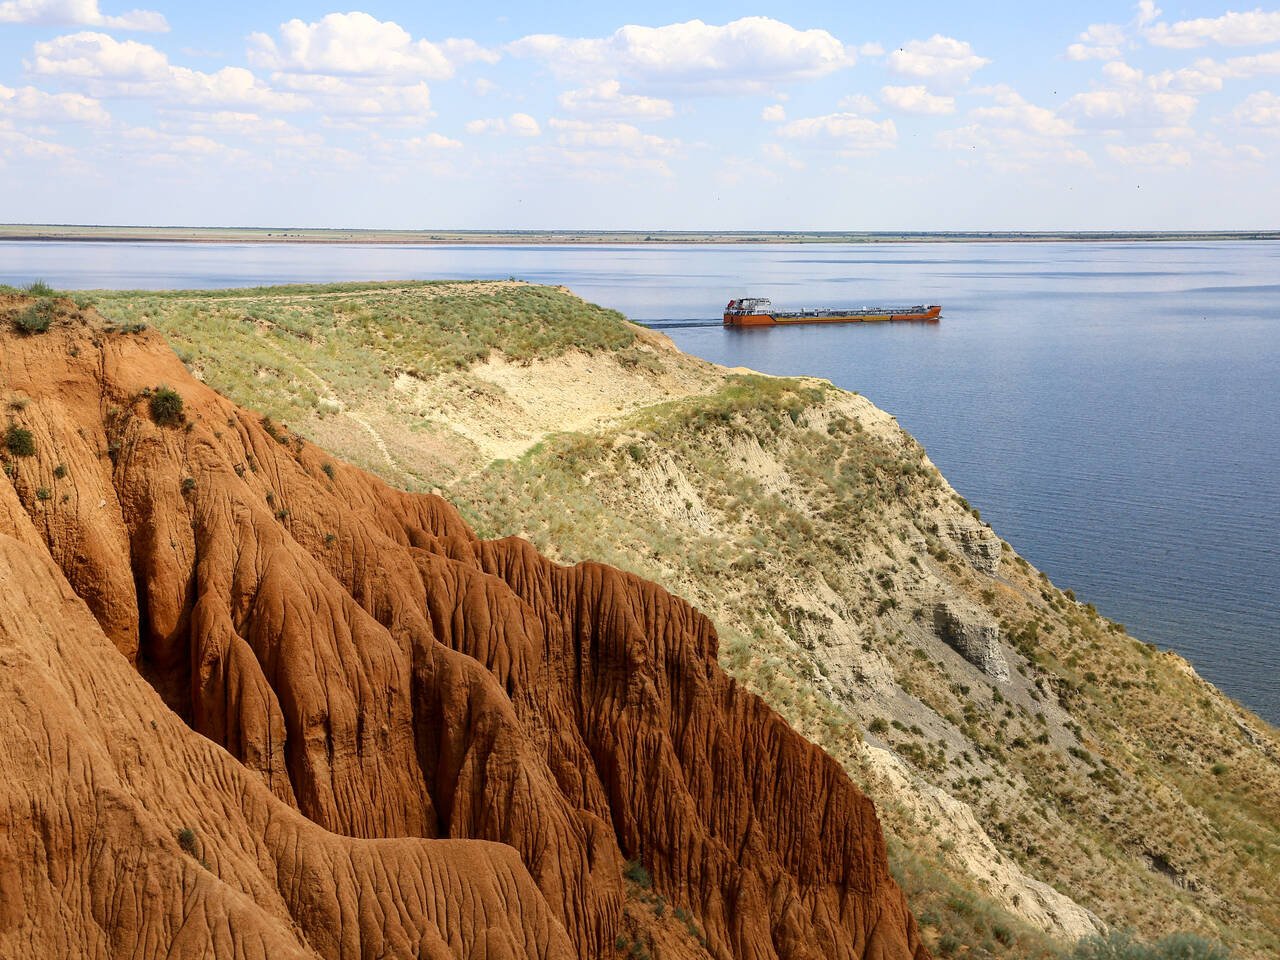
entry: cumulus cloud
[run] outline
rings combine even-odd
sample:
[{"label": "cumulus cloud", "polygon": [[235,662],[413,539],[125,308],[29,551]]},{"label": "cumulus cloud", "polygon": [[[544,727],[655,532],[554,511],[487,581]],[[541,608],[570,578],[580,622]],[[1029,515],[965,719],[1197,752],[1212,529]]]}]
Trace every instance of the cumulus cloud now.
[{"label": "cumulus cloud", "polygon": [[0,85],[0,115],[27,121],[46,123],[70,122],[75,123],[102,124],[109,120],[109,115],[97,100],[75,93],[51,94],[30,86],[15,89]]},{"label": "cumulus cloud", "polygon": [[1109,156],[1122,163],[1146,166],[1185,166],[1190,164],[1192,159],[1191,153],[1186,147],[1178,146],[1165,142],[1152,142],[1130,146],[1111,144],[1107,145],[1106,150]]},{"label": "cumulus cloud", "polygon": [[205,113],[188,113],[168,111],[164,114],[169,120],[165,123],[166,127],[177,126],[187,133],[215,137],[239,137],[260,143],[268,143],[274,146],[305,147],[322,145],[324,139],[317,134],[308,133],[291,123],[277,117],[264,117],[254,112],[224,110]]},{"label": "cumulus cloud", "polygon": [[1014,169],[1046,164],[1091,165],[1091,158],[1072,140],[1080,133],[1076,126],[1052,110],[1028,102],[1011,87],[1002,84],[976,89],[973,93],[992,97],[993,104],[969,110],[966,125],[939,133],[936,139],[940,146],[983,161],[997,169]]},{"label": "cumulus cloud", "polygon": [[1102,73],[1113,85],[1071,96],[1063,108],[1064,113],[1080,123],[1114,129],[1149,127],[1183,127],[1197,109],[1198,98],[1188,90],[1215,89],[1213,79],[1196,71],[1167,71],[1147,78],[1142,71],[1119,62],[1106,64]]},{"label": "cumulus cloud", "polygon": [[772,104],[763,108],[761,115],[761,119],[767,122],[776,123],[784,122],[786,119],[785,107],[781,104]]},{"label": "cumulus cloud", "polygon": [[679,145],[677,141],[646,133],[633,125],[615,121],[591,122],[553,118],[549,122],[550,127],[557,132],[557,142],[565,147],[617,151],[633,155],[668,155],[674,153]]},{"label": "cumulus cloud", "polygon": [[305,96],[320,107],[328,118],[356,118],[368,121],[390,120],[402,123],[422,122],[434,116],[430,90],[425,82],[395,84],[362,81],[358,82],[334,76],[297,74],[277,74],[272,79],[282,88]]},{"label": "cumulus cloud", "polygon": [[1121,57],[1121,48],[1125,39],[1123,26],[1115,24],[1092,24],[1079,35],[1078,42],[1070,45],[1067,49],[1067,57],[1072,60],[1103,59],[1115,59]]},{"label": "cumulus cloud", "polygon": [[609,79],[588,87],[566,91],[559,95],[558,102],[563,109],[571,113],[602,118],[652,120],[670,118],[674,113],[673,103],[664,99],[634,94],[622,94],[620,81]]},{"label": "cumulus cloud", "polygon": [[466,124],[467,132],[473,134],[510,135],[522,137],[535,137],[540,135],[541,129],[535,118],[525,113],[513,113],[507,118],[502,117],[472,120]]},{"label": "cumulus cloud", "polygon": [[150,32],[168,32],[169,26],[164,16],[158,12],[145,10],[134,10],[118,15],[105,15],[99,10],[98,0],[4,0],[0,5],[0,23],[16,23],[33,25],[63,27],[81,26]]},{"label": "cumulus cloud", "polygon": [[0,159],[33,159],[46,160],[70,157],[74,151],[64,145],[40,139],[17,129],[10,120],[0,118]]},{"label": "cumulus cloud", "polygon": [[190,106],[218,107],[232,105],[246,105],[272,110],[292,110],[308,106],[307,101],[299,95],[272,90],[247,69],[228,66],[212,74],[170,64],[166,55],[150,45],[131,40],[119,41],[108,35],[94,32],[81,32],[34,44],[32,57],[24,63],[31,74],[79,86],[95,97],[147,97]]},{"label": "cumulus cloud", "polygon": [[434,153],[439,151],[458,149],[462,147],[461,142],[438,133],[432,132],[421,136],[410,138],[400,141],[404,148],[410,152],[416,154]]},{"label": "cumulus cloud", "polygon": [[906,113],[925,115],[945,115],[955,113],[955,98],[930,94],[922,84],[913,86],[884,86],[881,91],[881,98],[883,102],[896,109]]},{"label": "cumulus cloud", "polygon": [[1236,57],[1221,61],[1206,58],[1196,61],[1192,68],[1201,74],[1220,78],[1245,79],[1257,76],[1280,74],[1280,50],[1251,56]]},{"label": "cumulus cloud", "polygon": [[496,62],[498,55],[469,40],[451,39],[438,43],[414,38],[394,21],[380,21],[368,14],[359,11],[344,14],[332,13],[311,24],[296,18],[280,25],[278,40],[258,31],[250,35],[248,55],[251,65],[285,73],[320,74],[353,77],[386,78],[398,77],[440,79],[453,76],[458,65],[473,61]]},{"label": "cumulus cloud", "polygon": [[912,40],[888,55],[887,62],[890,71],[898,75],[922,80],[931,85],[946,87],[960,86],[967,82],[972,73],[991,61],[976,54],[969,43],[935,33],[929,40]]},{"label": "cumulus cloud", "polygon": [[866,114],[878,112],[879,108],[871,98],[861,93],[846,95],[837,104],[839,110],[846,112],[852,112]]},{"label": "cumulus cloud", "polygon": [[822,145],[831,146],[850,153],[863,153],[892,148],[897,144],[896,126],[890,118],[880,122],[852,113],[847,112],[794,120],[779,128],[779,135],[790,139],[811,141]]},{"label": "cumulus cloud", "polygon": [[1264,128],[1276,132],[1280,132],[1280,96],[1270,91],[1257,91],[1248,96],[1232,110],[1229,118],[1236,123],[1244,126]]},{"label": "cumulus cloud", "polygon": [[1169,23],[1154,23],[1145,30],[1145,36],[1152,45],[1180,49],[1193,48],[1212,43],[1224,46],[1256,46],[1280,41],[1280,11],[1266,12],[1259,8],[1249,12],[1229,12],[1217,18],[1200,18]]},{"label": "cumulus cloud", "polygon": [[747,93],[767,91],[773,84],[818,78],[853,64],[856,54],[824,29],[799,30],[769,17],[747,17],[718,26],[695,20],[658,27],[627,25],[602,38],[570,38],[549,34],[529,35],[506,47],[513,56],[538,59],[547,63],[556,74],[566,76],[622,76],[651,86],[677,88],[693,93]]}]

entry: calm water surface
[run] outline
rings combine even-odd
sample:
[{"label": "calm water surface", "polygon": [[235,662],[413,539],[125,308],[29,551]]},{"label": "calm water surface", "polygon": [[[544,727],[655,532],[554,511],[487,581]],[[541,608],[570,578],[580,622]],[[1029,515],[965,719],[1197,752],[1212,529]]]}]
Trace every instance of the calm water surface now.
[{"label": "calm water surface", "polygon": [[[222,287],[296,281],[423,278],[516,278],[567,285],[586,298],[663,327],[684,350],[711,360],[775,373],[819,375],[870,397],[917,437],[952,484],[1030,560],[1141,637],[1187,654],[1203,674],[1274,722],[1280,722],[1280,243],[1219,243],[608,246],[343,246],[75,243],[0,243],[0,282],[24,283],[37,276],[60,288]],[[892,324],[733,331],[691,323],[717,319],[725,300],[740,294],[769,296],[782,307],[942,303],[945,317],[938,325]]]}]

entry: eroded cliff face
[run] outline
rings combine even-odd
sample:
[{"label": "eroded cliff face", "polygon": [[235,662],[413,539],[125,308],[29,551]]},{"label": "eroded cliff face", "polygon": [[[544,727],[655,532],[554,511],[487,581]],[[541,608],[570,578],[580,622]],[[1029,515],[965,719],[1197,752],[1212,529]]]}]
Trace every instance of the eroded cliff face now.
[{"label": "eroded cliff face", "polygon": [[[623,861],[641,861],[661,895],[693,916],[686,938],[661,937],[664,955],[730,958],[926,958],[907,904],[890,877],[876,812],[838,765],[719,669],[715,627],[692,607],[652,584],[602,564],[554,565],[521,540],[480,541],[443,499],[397,492],[195,382],[157,334],[107,330],[64,300],[48,333],[21,336],[0,320],[0,379],[6,425],[30,431],[35,454],[1,451],[8,468],[0,489],[0,795],[0,955],[15,956],[603,957],[613,955],[624,925]],[[157,424],[152,399],[164,383],[184,401],[180,420]],[[10,297],[0,315],[26,306]]]}]

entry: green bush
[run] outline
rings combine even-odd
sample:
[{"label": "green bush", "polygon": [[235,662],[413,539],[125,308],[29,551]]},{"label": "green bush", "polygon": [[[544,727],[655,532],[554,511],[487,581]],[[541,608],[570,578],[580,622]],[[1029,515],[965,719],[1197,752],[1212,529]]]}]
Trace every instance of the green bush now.
[{"label": "green bush", "polygon": [[52,322],[55,306],[54,301],[47,299],[42,299],[31,305],[17,315],[15,321],[17,328],[22,332],[28,334],[42,333],[48,330]]},{"label": "green bush", "polygon": [[183,851],[192,856],[196,856],[196,833],[190,828],[184,828],[177,833],[177,839],[180,847]]},{"label": "green bush", "polygon": [[165,385],[161,385],[155,389],[149,400],[149,407],[151,416],[154,422],[162,426],[176,426],[182,421],[184,405],[182,398],[177,392]]},{"label": "green bush", "polygon": [[1125,931],[1113,931],[1107,935],[1087,937],[1079,941],[1071,956],[1072,960],[1230,960],[1230,954],[1220,945],[1190,933],[1173,933],[1147,945],[1134,940],[1131,934]]},{"label": "green bush", "polygon": [[631,860],[626,863],[623,870],[623,875],[630,881],[638,886],[645,888],[651,887],[652,883],[652,877],[639,860]]},{"label": "green bush", "polygon": [[29,295],[40,297],[48,297],[54,294],[54,290],[47,283],[42,280],[36,279],[22,289]]},{"label": "green bush", "polygon": [[10,423],[4,435],[4,446],[10,454],[16,457],[25,457],[34,456],[36,452],[33,434],[30,430]]}]

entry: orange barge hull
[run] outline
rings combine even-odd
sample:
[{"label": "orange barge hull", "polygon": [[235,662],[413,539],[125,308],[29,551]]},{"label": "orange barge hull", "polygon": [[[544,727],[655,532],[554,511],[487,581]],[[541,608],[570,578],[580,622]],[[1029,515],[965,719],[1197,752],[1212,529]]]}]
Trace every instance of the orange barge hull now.
[{"label": "orange barge hull", "polygon": [[763,326],[797,324],[903,321],[917,321],[936,322],[940,319],[941,305],[932,305],[922,309],[917,309],[906,312],[875,311],[871,312],[825,312],[821,314],[724,313],[723,320],[725,325],[736,326]]}]

